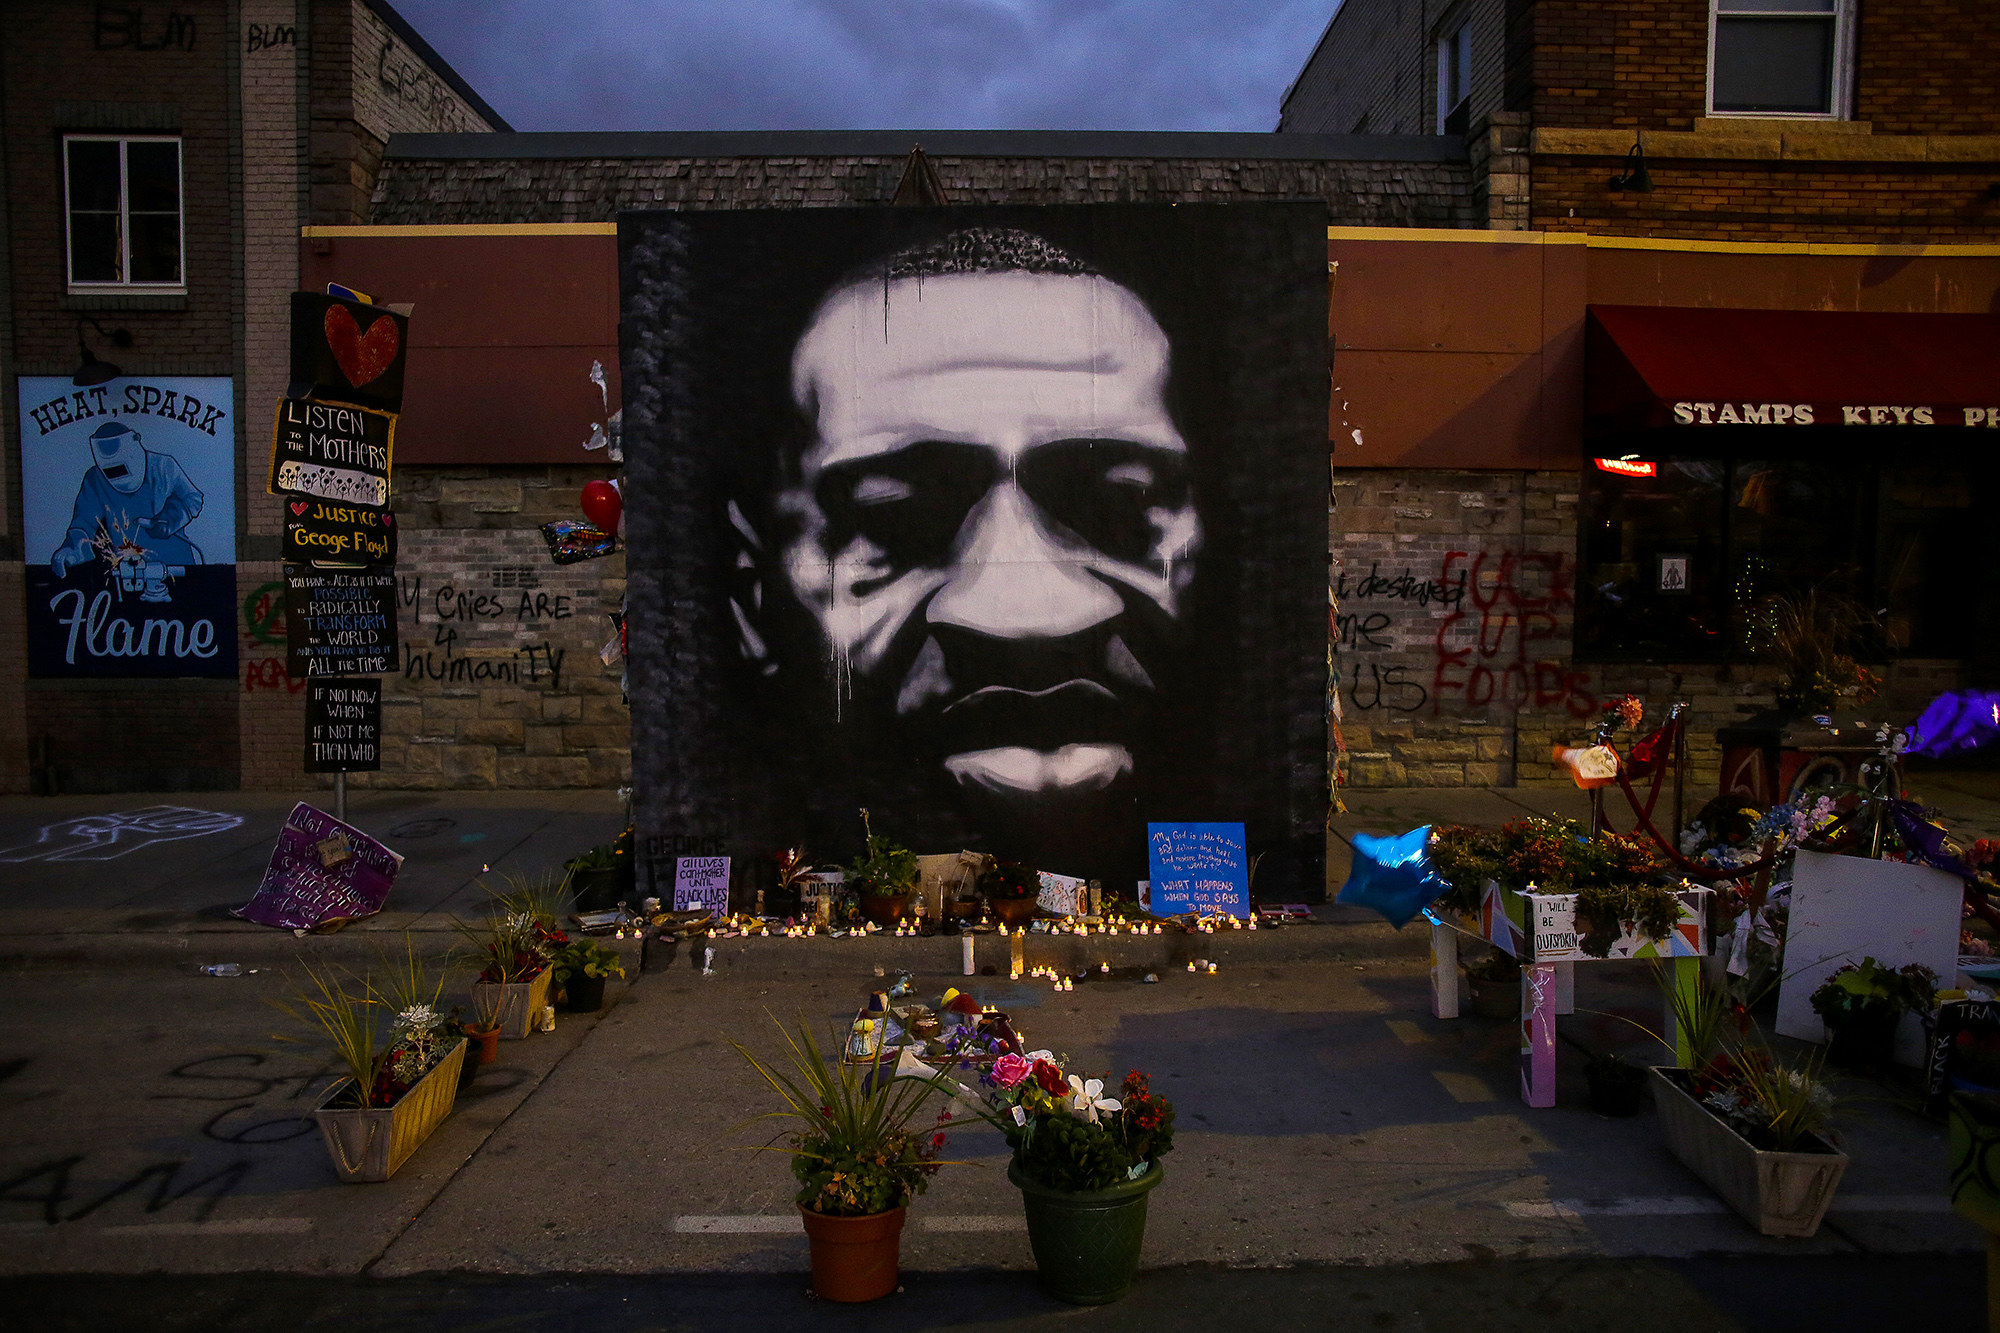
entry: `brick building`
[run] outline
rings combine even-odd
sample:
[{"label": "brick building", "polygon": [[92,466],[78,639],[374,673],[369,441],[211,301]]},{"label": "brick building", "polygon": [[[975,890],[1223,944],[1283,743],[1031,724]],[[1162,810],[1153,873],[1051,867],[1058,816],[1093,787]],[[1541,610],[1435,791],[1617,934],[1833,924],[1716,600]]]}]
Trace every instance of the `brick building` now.
[{"label": "brick building", "polygon": [[[299,286],[299,227],[364,217],[387,140],[401,131],[503,131],[507,125],[381,0],[182,0],[159,6],[24,2],[4,5],[4,130],[0,345],[6,349],[0,407],[6,442],[0,485],[0,597],[9,630],[0,634],[0,791],[175,789],[281,785],[298,780],[302,693],[269,665],[283,650],[271,606],[278,579],[278,501],[263,493],[271,414],[287,383],[287,295]],[[163,377],[206,384],[204,398],[226,409],[228,504],[205,500],[235,558],[234,612],[219,632],[238,643],[236,677],[30,676],[20,618],[28,569],[51,557],[29,549],[23,466],[39,433],[20,414],[22,383],[67,383],[79,362],[78,340],[126,373],[109,388]]]},{"label": "brick building", "polygon": [[[1848,430],[1639,428],[1586,406],[1632,356],[1594,307],[1646,307],[1653,327],[1696,313],[1682,329],[1710,416],[1732,357],[1768,368],[1842,364],[1884,403],[1920,400],[1913,372],[1888,371],[1898,353],[1953,358],[1926,330],[1952,328],[1991,354],[2000,234],[2000,117],[1985,56],[2000,46],[2000,9],[1972,0],[1823,0],[1788,18],[1721,0],[1343,0],[1283,102],[1279,133],[1425,133],[1468,145],[1481,258],[1455,264],[1468,281],[1491,282],[1511,264],[1538,268],[1540,330],[1442,305],[1417,318],[1371,298],[1388,256],[1363,244],[1341,270],[1370,289],[1335,298],[1337,405],[1361,432],[1335,452],[1351,773],[1355,783],[1518,781],[1549,775],[1548,743],[1580,734],[1590,703],[1622,691],[1693,699],[1696,760],[1713,758],[1715,730],[1774,703],[1772,672],[1745,656],[1742,620],[1755,592],[1819,582],[1888,609],[1901,646],[1888,666],[1887,708],[1907,715],[1939,688],[1995,675],[1994,609],[1978,591],[1947,604],[1928,594],[1991,556],[1973,518],[1993,482],[1979,433],[1963,427]],[[1474,615],[1409,606],[1405,573],[1433,592],[1483,554],[1491,587]],[[1688,603],[1639,585],[1696,548],[1707,580]],[[1741,311],[1815,312],[1768,342],[1743,345]],[[1658,475],[1621,478],[1589,460],[1641,457]],[[1989,315],[1969,324],[1869,323],[1888,315]],[[1529,392],[1562,408],[1557,418],[1520,407]],[[1703,633],[1662,631],[1670,613]],[[1523,373],[1523,356],[1565,371]],[[1430,398],[1428,411],[1407,410],[1413,389]],[[1522,588],[1521,570],[1557,584]]]}]

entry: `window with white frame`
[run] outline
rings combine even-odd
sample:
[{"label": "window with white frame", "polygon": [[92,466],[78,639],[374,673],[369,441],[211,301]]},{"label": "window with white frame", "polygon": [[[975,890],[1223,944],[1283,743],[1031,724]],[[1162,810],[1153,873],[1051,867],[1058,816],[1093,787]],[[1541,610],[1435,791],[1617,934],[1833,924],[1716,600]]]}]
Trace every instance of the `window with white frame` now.
[{"label": "window with white frame", "polygon": [[63,139],[68,278],[72,290],[119,288],[180,289],[184,287],[181,140],[173,136],[65,135]]},{"label": "window with white frame", "polygon": [[1853,0],[1711,0],[1710,105],[1711,113],[1838,118],[1847,114]]},{"label": "window with white frame", "polygon": [[1471,74],[1471,24],[1468,20],[1437,41],[1437,134],[1464,134],[1469,130]]}]

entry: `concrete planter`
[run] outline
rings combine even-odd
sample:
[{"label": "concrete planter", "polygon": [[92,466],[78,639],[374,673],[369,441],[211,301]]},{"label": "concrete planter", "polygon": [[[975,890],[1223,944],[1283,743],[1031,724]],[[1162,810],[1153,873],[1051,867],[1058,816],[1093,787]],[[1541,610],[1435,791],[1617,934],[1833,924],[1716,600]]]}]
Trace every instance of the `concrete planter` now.
[{"label": "concrete planter", "polygon": [[1850,1159],[1815,1137],[1807,1137],[1818,1151],[1778,1152],[1757,1149],[1693,1096],[1682,1084],[1683,1070],[1653,1066],[1655,1103],[1669,1150],[1738,1213],[1767,1236],[1808,1237],[1815,1235]]},{"label": "concrete planter", "polygon": [[354,1081],[346,1078],[333,1086],[312,1112],[341,1181],[356,1183],[388,1181],[454,1107],[467,1044],[463,1038],[390,1108],[329,1108],[329,1104],[341,1096]]},{"label": "concrete planter", "polygon": [[497,1014],[501,1037],[511,1039],[525,1038],[532,1031],[535,1019],[548,1004],[552,978],[552,971],[545,966],[535,977],[526,982],[504,983],[476,982],[472,988],[476,1007],[488,997],[498,996]]}]

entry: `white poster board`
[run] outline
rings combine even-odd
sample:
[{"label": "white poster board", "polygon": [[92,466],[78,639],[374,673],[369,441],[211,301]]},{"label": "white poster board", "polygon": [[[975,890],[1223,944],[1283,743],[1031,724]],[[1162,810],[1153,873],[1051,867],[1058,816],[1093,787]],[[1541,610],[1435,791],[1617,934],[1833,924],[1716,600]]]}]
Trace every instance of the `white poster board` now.
[{"label": "white poster board", "polygon": [[707,909],[715,915],[728,912],[729,873],[730,857],[682,857],[676,859],[674,887],[674,911],[679,912]]},{"label": "white poster board", "polygon": [[[1955,974],[1963,895],[1962,881],[1951,874],[1924,866],[1802,851],[1797,854],[1776,1023],[1779,1034],[1817,1043],[1826,1037],[1824,1024],[1808,1003],[1811,993],[1842,965],[1870,956],[1892,968],[1918,962],[1932,969],[1947,986]],[[1899,1063],[1921,1064],[1921,1026],[1907,1015],[1897,1035],[1896,1058]]]}]

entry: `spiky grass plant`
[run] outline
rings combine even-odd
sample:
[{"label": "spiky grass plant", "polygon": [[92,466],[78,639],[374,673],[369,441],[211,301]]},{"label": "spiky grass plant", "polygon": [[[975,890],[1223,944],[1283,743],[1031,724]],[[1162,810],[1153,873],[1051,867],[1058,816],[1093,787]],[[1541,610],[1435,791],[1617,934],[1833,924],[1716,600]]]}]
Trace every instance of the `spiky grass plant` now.
[{"label": "spiky grass plant", "polygon": [[782,1106],[745,1123],[776,1119],[792,1126],[787,1145],[755,1145],[761,1149],[789,1153],[800,1188],[796,1203],[810,1211],[831,1216],[864,1216],[902,1207],[925,1189],[938,1167],[948,1112],[940,1116],[927,1143],[910,1125],[932,1093],[946,1090],[943,1078],[895,1077],[894,1062],[879,1058],[861,1066],[827,1059],[808,1022],[799,1020],[795,1031],[774,1020],[786,1044],[783,1062],[766,1063],[737,1041],[730,1044],[778,1095]]},{"label": "spiky grass plant", "polygon": [[[271,1002],[276,1008],[308,1028],[316,1028],[353,1083],[345,1097],[358,1107],[367,1107],[391,1051],[383,1039],[383,1003],[367,979],[339,969],[301,964],[306,980],[288,994]],[[298,1041],[302,1038],[280,1033],[280,1040]]]},{"label": "spiky grass plant", "polygon": [[570,909],[572,900],[568,890],[569,878],[567,874],[544,874],[532,876],[510,872],[504,877],[505,889],[491,895],[490,910],[496,915],[523,917],[547,930],[559,929],[561,920]]}]

